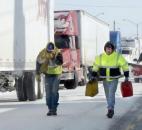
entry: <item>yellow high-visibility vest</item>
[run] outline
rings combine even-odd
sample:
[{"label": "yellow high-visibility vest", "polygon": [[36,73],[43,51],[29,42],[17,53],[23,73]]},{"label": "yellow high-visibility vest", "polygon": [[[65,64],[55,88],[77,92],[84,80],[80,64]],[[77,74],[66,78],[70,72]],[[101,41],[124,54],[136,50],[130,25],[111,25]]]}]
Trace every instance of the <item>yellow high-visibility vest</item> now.
[{"label": "yellow high-visibility vest", "polygon": [[[53,52],[50,53],[45,50],[47,49],[43,49],[39,54],[37,58],[37,62],[40,64],[41,64],[40,70],[42,73],[49,74],[61,74],[62,72],[62,66],[60,65],[55,65],[54,61],[54,57],[60,52],[60,50],[56,48]],[[54,63],[51,63],[52,62]]]},{"label": "yellow high-visibility vest", "polygon": [[129,67],[127,62],[124,57],[120,54],[114,51],[112,54],[108,55],[105,53],[102,54],[96,57],[94,62],[93,65],[93,71],[95,71],[99,73],[100,78],[106,79],[109,80],[116,78],[120,78],[121,76],[121,70],[122,68],[123,72],[125,71],[129,71]]}]

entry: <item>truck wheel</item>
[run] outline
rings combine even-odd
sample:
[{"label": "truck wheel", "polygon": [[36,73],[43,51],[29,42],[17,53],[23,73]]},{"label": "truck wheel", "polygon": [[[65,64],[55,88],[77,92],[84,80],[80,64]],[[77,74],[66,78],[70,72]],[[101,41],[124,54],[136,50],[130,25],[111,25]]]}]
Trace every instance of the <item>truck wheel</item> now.
[{"label": "truck wheel", "polygon": [[134,82],[137,83],[139,83],[139,78],[134,78]]},{"label": "truck wheel", "polygon": [[41,80],[42,81],[38,82],[35,80],[35,86],[36,84],[38,88],[37,99],[42,99],[44,94],[44,89],[45,83],[45,79],[44,75],[41,75]]},{"label": "truck wheel", "polygon": [[21,101],[26,101],[27,100],[27,96],[26,89],[23,85],[23,77],[18,77],[20,78],[16,78],[15,81],[15,86],[18,100]]},{"label": "truck wheel", "polygon": [[35,85],[35,77],[33,73],[31,72],[25,72],[24,75],[24,80],[23,84],[26,89],[27,93],[27,97],[29,101],[35,101],[37,99],[38,91],[37,85]]},{"label": "truck wheel", "polygon": [[75,89],[78,85],[78,77],[77,72],[74,72],[74,79],[65,81],[64,86],[66,87],[64,88],[71,89]]}]

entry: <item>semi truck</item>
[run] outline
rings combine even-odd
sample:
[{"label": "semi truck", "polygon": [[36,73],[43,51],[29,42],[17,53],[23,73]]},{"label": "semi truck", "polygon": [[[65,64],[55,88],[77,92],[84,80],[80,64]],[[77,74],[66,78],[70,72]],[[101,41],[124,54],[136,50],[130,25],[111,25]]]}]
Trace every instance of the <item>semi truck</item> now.
[{"label": "semi truck", "polygon": [[86,73],[87,75],[87,68],[92,66],[94,60],[96,55],[98,55],[103,52],[104,48],[104,44],[109,40],[109,25],[105,22],[82,10],[62,10],[60,11],[55,11],[54,18],[54,33],[55,43],[58,48],[60,48],[63,56],[63,62],[64,60],[63,67],[63,73],[61,77],[61,83],[64,84],[65,88],[70,89],[75,88],[79,85],[85,85],[87,78]]},{"label": "semi truck", "polygon": [[134,59],[138,58],[139,56],[139,43],[137,39],[127,38],[122,38],[121,43],[121,48],[122,52],[121,50],[123,56],[126,58],[129,63],[132,63]]},{"label": "semi truck", "polygon": [[[0,39],[1,43],[0,58],[0,91],[3,92],[11,91],[16,90],[17,96],[19,101],[28,101],[26,100],[33,101],[42,98],[43,94],[44,76],[42,76],[42,81],[39,83],[36,82],[35,77],[35,66],[37,54],[38,54],[40,50],[44,48],[49,40],[49,28],[48,24],[49,18],[47,18],[47,1],[39,0],[1,0],[0,3]],[[54,37],[54,23],[52,28],[50,25],[50,29],[53,28],[53,39]],[[48,11],[52,14],[53,11],[48,9]],[[53,20],[54,22],[54,17]]]},{"label": "semi truck", "polygon": [[132,52],[129,54],[129,58],[127,55],[128,58],[126,59],[130,59],[129,61],[130,71],[131,69],[131,74],[133,78],[136,83],[142,82],[142,60],[141,45],[141,40],[140,38],[138,39],[129,39],[129,40],[131,43],[128,48],[127,47],[128,52]]}]

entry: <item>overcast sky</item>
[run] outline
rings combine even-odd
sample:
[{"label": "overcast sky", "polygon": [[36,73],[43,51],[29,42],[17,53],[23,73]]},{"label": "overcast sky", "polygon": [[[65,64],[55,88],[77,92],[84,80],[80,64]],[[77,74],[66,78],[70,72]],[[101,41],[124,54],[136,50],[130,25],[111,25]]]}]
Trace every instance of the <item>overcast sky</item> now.
[{"label": "overcast sky", "polygon": [[[55,0],[55,10],[70,9],[81,9],[85,10],[95,16],[96,16],[102,20],[106,21],[110,26],[111,31],[112,30],[114,26],[113,23],[115,20],[116,24],[115,28],[118,30],[120,30],[123,36],[131,37],[135,37],[137,33],[137,29],[136,25],[138,24],[139,34],[142,38],[142,0]],[[102,13],[103,11],[104,15],[97,15],[101,13]],[[126,19],[126,21],[123,21],[123,19]]]}]

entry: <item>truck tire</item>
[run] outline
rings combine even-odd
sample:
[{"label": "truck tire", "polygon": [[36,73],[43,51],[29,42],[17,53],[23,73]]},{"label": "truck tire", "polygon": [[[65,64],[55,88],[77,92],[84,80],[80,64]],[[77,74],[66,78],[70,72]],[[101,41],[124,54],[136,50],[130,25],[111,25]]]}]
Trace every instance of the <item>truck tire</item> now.
[{"label": "truck tire", "polygon": [[35,76],[33,72],[25,72],[24,75],[24,79],[23,84],[26,89],[27,95],[28,100],[31,101],[35,101],[37,98],[38,93],[37,95],[38,92],[38,89],[36,85],[35,84]]},{"label": "truck tire", "polygon": [[18,100],[21,101],[26,101],[27,100],[27,96],[26,89],[23,85],[23,77],[18,77],[20,78],[16,78],[15,81],[15,86]]},{"label": "truck tire", "polygon": [[139,83],[140,78],[139,80],[139,78],[134,78],[134,82],[137,83]]},{"label": "truck tire", "polygon": [[76,70],[74,73],[74,79],[70,80],[66,80],[64,84],[65,88],[70,89],[75,89],[78,85],[78,76]]}]

